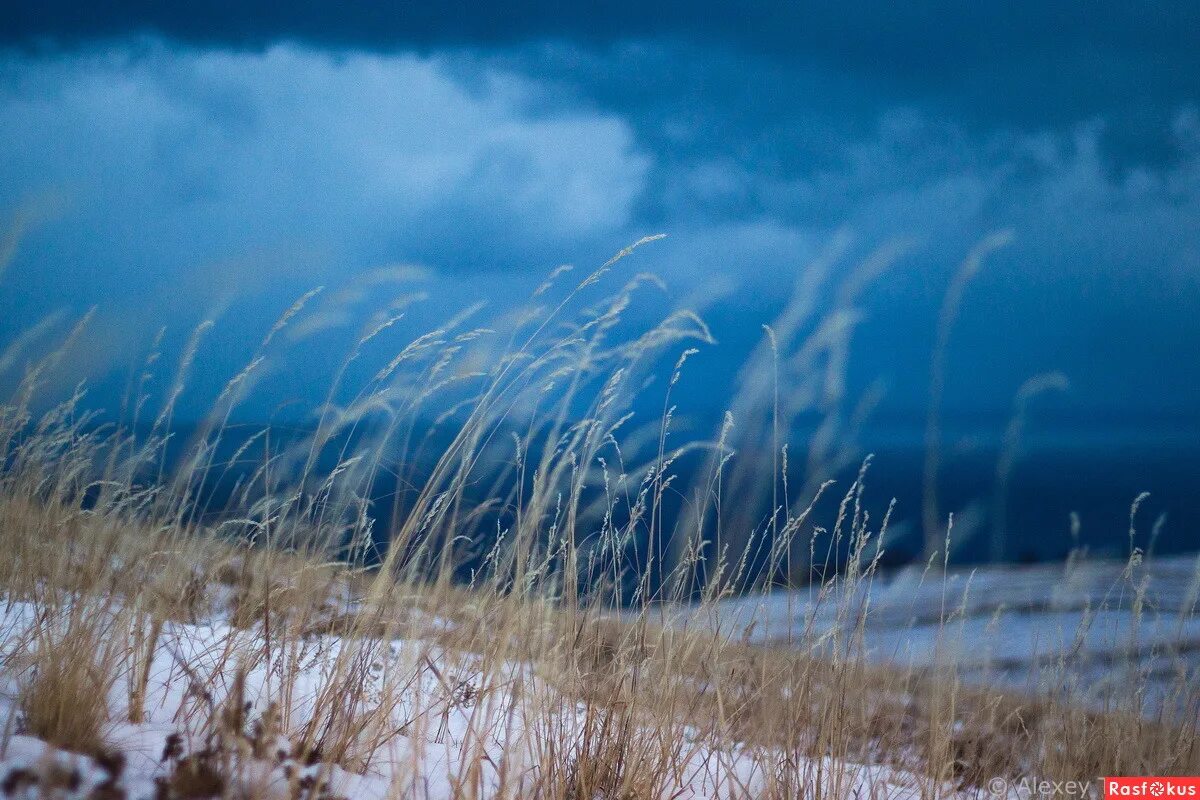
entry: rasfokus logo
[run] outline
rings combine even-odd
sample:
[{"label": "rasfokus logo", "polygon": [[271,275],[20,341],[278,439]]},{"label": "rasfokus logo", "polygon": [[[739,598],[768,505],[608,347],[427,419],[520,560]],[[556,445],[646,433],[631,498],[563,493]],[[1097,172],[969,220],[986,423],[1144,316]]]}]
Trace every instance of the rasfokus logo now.
[{"label": "rasfokus logo", "polygon": [[1175,798],[1196,798],[1200,800],[1200,777],[1155,777],[1104,777],[1103,782],[1105,798],[1147,798],[1151,800]]}]

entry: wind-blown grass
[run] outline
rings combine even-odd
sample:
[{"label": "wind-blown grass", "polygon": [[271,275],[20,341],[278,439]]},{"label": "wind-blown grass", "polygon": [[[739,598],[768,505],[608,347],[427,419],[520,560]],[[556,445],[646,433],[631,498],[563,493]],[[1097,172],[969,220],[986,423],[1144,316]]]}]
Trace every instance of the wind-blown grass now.
[{"label": "wind-blown grass", "polygon": [[[281,316],[246,367],[230,379],[181,457],[167,458],[173,415],[208,326],[198,328],[157,406],[138,388],[130,418],[109,423],[86,411],[82,391],[47,409],[39,393],[59,354],[31,365],[0,412],[0,587],[7,605],[2,670],[17,686],[8,730],[94,757],[115,784],[124,769],[111,763],[122,735],[152,727],[164,736],[157,782],[163,797],[267,795],[268,777],[297,797],[335,791],[340,775],[380,776],[390,796],[597,798],[673,797],[685,790],[712,797],[856,796],[864,791],[927,797],[980,792],[991,778],[1092,779],[1101,775],[1200,770],[1196,669],[1181,661],[1170,692],[1148,714],[1134,660],[1121,693],[1085,705],[961,680],[952,659],[905,669],[870,660],[864,636],[892,508],[874,515],[868,493],[869,460],[852,443],[872,399],[849,403],[843,378],[858,291],[884,270],[896,251],[883,250],[850,276],[825,309],[816,291],[838,253],[810,270],[744,370],[726,421],[711,440],[679,440],[675,394],[690,355],[713,340],[699,315],[680,310],[641,328],[624,314],[652,277],[637,275],[606,296],[602,290],[628,249],[573,286],[559,272],[535,293],[530,312],[478,325],[473,309],[394,348],[363,386],[347,387],[344,379],[395,325],[407,299],[368,319],[304,435],[231,432],[231,416],[318,294],[309,292]],[[773,647],[753,644],[754,618],[728,622],[724,601],[766,595],[788,583],[804,587],[809,608],[832,609],[833,626],[801,625]],[[1138,621],[1148,589],[1137,550],[1117,586]],[[825,419],[799,459],[788,445],[794,420],[815,410]],[[944,592],[940,616],[948,640],[966,598]],[[634,401],[647,390],[662,396],[659,418],[641,422]],[[927,566],[931,583],[945,575],[952,525]],[[388,506],[372,491],[386,470],[399,488]],[[838,490],[826,478],[860,461],[858,479]],[[832,518],[819,519],[820,497],[841,494]],[[686,486],[677,468],[686,458],[701,463]],[[227,504],[211,506],[221,481],[232,482]],[[1194,618],[1194,592],[1181,603],[1181,624]],[[1055,668],[1069,676],[1071,652]]]}]

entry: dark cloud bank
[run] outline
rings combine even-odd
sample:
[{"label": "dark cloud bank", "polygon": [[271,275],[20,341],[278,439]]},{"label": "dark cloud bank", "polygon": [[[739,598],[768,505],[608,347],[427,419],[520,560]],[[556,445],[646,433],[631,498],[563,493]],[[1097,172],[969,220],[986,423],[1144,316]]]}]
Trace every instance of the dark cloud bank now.
[{"label": "dark cloud bank", "polygon": [[[1192,514],[1188,468],[1200,453],[1200,332],[1193,315],[1200,302],[1200,47],[1200,5],[1113,3],[760,4],[749,10],[731,4],[415,4],[402,9],[331,4],[209,3],[200,10],[157,3],[55,3],[0,8],[0,208],[42,210],[5,277],[3,330],[7,338],[54,309],[100,306],[97,335],[84,359],[116,387],[132,352],[164,321],[184,330],[204,314],[230,308],[201,378],[216,388],[245,357],[240,348],[302,290],[413,263],[428,272],[432,318],[472,301],[485,275],[494,304],[519,295],[561,260],[593,263],[647,232],[670,234],[634,265],[664,274],[670,303],[703,302],[722,346],[696,360],[697,381],[726,381],[803,268],[839,230],[855,235],[845,270],[895,236],[914,239],[905,256],[866,293],[851,364],[852,393],[883,379],[879,431],[911,430],[924,416],[935,317],[949,279],[970,247],[993,230],[1010,227],[1017,237],[970,286],[950,350],[946,405],[970,436],[1001,431],[1019,386],[1047,369],[1067,373],[1072,390],[1040,399],[1030,436],[1048,443],[1031,491],[1042,496],[1099,480],[1062,456],[1067,441],[1107,458],[1102,487],[1120,524],[1119,507],[1140,488],[1161,489],[1166,507]],[[697,392],[700,417],[720,413],[720,393]],[[304,374],[278,379],[301,391]]]}]

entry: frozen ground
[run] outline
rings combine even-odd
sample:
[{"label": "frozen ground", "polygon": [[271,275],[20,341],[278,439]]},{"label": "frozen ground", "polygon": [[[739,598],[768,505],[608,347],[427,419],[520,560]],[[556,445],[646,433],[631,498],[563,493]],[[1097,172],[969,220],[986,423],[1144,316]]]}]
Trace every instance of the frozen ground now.
[{"label": "frozen ground", "polygon": [[[151,662],[144,720],[129,723],[128,671],[114,679],[105,698],[107,755],[98,759],[56,749],[28,734],[16,699],[33,663],[35,611],[28,603],[0,601],[0,780],[5,797],[128,798],[179,797],[165,792],[180,764],[214,749],[212,721],[223,707],[243,707],[245,736],[222,750],[225,796],[297,798],[308,800],[482,796],[519,796],[539,780],[548,723],[573,738],[584,735],[583,708],[556,693],[529,664],[482,664],[476,656],[448,654],[419,636],[353,647],[335,636],[311,636],[282,645],[269,642],[261,628],[237,629],[219,610],[204,620],[166,623]],[[1069,692],[1074,700],[1127,680],[1132,669],[1147,674],[1157,703],[1183,669],[1195,673],[1200,646],[1200,623],[1193,612],[1200,591],[1195,558],[1172,558],[1127,570],[1124,564],[1104,562],[954,572],[944,584],[940,573],[907,570],[874,579],[871,585],[820,597],[801,591],[725,602],[709,620],[758,642],[822,648],[845,647],[864,607],[863,644],[869,659],[918,667],[954,660],[967,680],[999,679],[1013,686]],[[380,743],[335,767],[328,759],[305,764],[298,757],[297,735],[337,689],[338,660],[351,653],[367,678],[362,708],[383,708],[374,729],[362,737]],[[681,799],[753,795],[771,755],[685,735],[687,742],[664,796]],[[912,775],[884,766],[841,764],[813,760],[811,778],[835,796],[914,798],[930,788]],[[297,676],[291,690],[283,691],[285,671]],[[428,630],[449,624],[430,618]]]},{"label": "frozen ground", "polygon": [[1074,701],[1099,702],[1131,683],[1130,670],[1144,674],[1146,708],[1153,710],[1185,674],[1195,675],[1200,665],[1200,617],[1196,613],[1200,582],[1200,562],[1195,555],[1158,558],[1129,568],[1125,562],[1105,561],[952,570],[943,582],[941,569],[914,567],[879,576],[852,591],[819,595],[814,591],[780,592],[757,598],[731,600],[720,604],[715,619],[727,630],[743,632],[751,641],[799,646],[849,646],[850,634],[862,618],[862,645],[868,658],[919,669],[937,663],[954,663],[965,680],[998,682],[1013,688],[1055,692]]},{"label": "frozen ground", "polygon": [[[0,619],[0,653],[6,666],[0,678],[0,782],[5,797],[122,798],[203,797],[169,789],[179,763],[213,749],[213,729],[206,724],[227,708],[243,707],[246,736],[221,751],[234,753],[222,789],[224,796],[307,800],[497,796],[503,783],[508,798],[526,796],[521,788],[535,785],[539,769],[538,726],[563,723],[570,735],[582,735],[583,713],[577,705],[537,686],[536,671],[527,665],[502,664],[483,671],[471,656],[452,657],[417,639],[376,642],[360,665],[368,671],[370,690],[363,703],[386,703],[387,730],[378,749],[364,754],[352,768],[297,762],[295,741],[277,730],[300,730],[332,687],[330,677],[347,645],[336,637],[316,636],[271,651],[270,659],[246,656],[269,652],[262,630],[237,630],[219,616],[195,624],[167,623],[152,661],[144,721],[130,724],[127,676],[115,681],[106,700],[109,719],[104,738],[110,752],[98,759],[58,750],[25,733],[17,698],[35,645],[26,635],[35,623],[33,606],[20,602],[4,602]],[[736,745],[717,750],[699,741],[688,744],[666,796],[679,799],[740,796],[761,781],[762,759],[748,759]],[[835,769],[818,758],[811,773],[839,796],[914,797],[920,793],[914,777],[886,767],[844,764]],[[299,676],[281,711],[281,672],[295,664]],[[264,723],[283,714],[288,718],[282,726]],[[245,702],[226,703],[236,692]]]}]

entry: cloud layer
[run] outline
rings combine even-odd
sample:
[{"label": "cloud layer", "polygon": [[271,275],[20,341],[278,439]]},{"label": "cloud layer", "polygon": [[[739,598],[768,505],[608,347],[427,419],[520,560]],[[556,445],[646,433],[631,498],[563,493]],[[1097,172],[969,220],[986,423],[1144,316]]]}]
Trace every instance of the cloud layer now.
[{"label": "cloud layer", "polygon": [[647,258],[669,281],[673,302],[725,300],[708,310],[727,349],[714,368],[729,373],[807,263],[839,228],[859,237],[846,265],[895,237],[917,237],[910,254],[870,290],[854,359],[863,382],[883,374],[898,405],[911,409],[923,403],[933,319],[947,280],[971,245],[996,228],[1013,227],[1018,239],[974,285],[958,333],[949,398],[970,408],[1005,408],[1025,377],[1048,368],[1065,370],[1092,406],[1180,412],[1200,402],[1200,366],[1174,364],[1179,348],[1200,343],[1190,315],[1200,296],[1200,121],[1194,104],[1159,101],[1154,137],[1168,157],[1114,157],[1114,130],[1129,130],[1134,106],[1114,102],[1093,115],[1032,121],[982,120],[901,90],[884,91],[881,77],[673,41],[636,41],[595,49],[561,41],[511,49],[438,49],[422,55],[282,43],[259,50],[183,45],[157,39],[122,39],[66,50],[8,50],[0,62],[0,180],[0,207],[43,209],[6,279],[6,334],[24,328],[51,309],[100,305],[104,316],[91,363],[113,367],[163,322],[185,327],[237,295],[242,302],[230,340],[264,325],[297,294],[319,283],[336,283],[394,263],[428,267],[442,314],[483,294],[502,302],[563,260],[595,261],[648,232],[671,234]]}]

